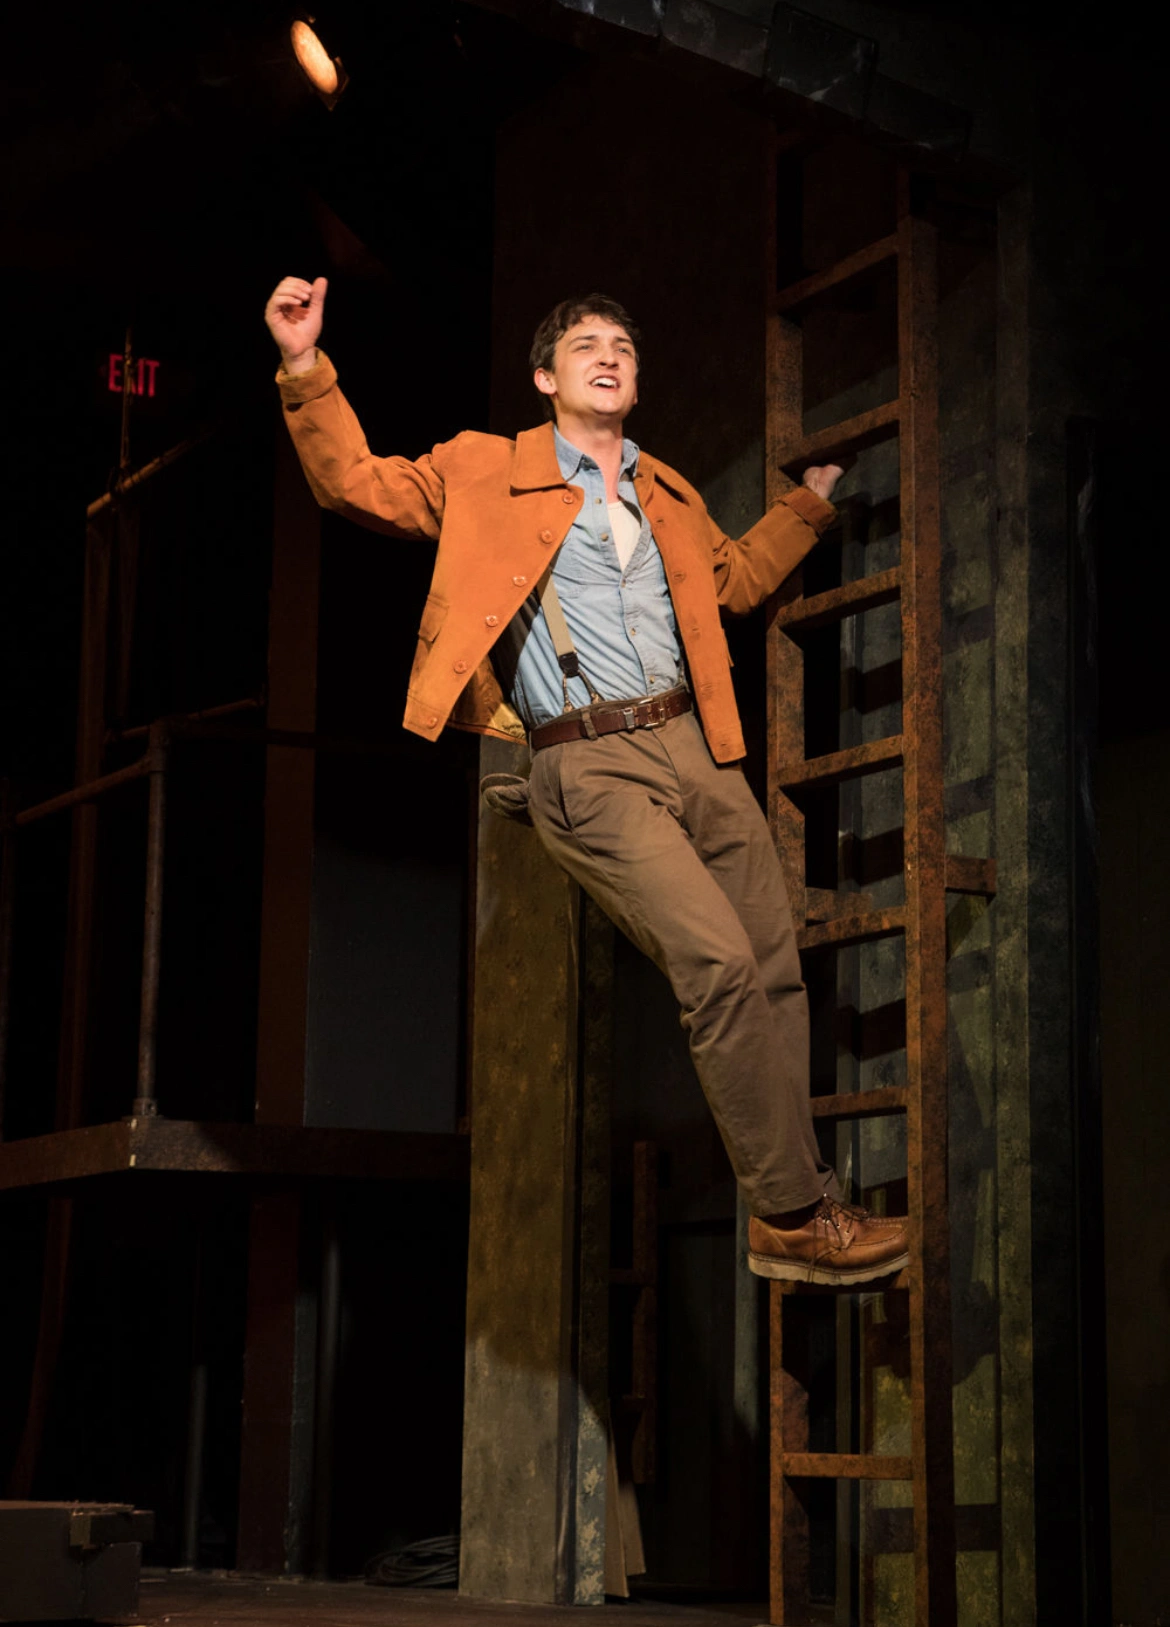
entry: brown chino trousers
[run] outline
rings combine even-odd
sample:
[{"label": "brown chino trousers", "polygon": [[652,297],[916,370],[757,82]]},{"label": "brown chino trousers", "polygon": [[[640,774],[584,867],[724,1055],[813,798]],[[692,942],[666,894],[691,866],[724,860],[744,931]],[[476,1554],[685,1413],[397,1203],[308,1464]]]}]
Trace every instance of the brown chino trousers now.
[{"label": "brown chino trousers", "polygon": [[661,727],[550,746],[533,754],[529,809],[545,848],[668,977],[679,1003],[693,1062],[750,1211],[760,1216],[800,1208],[836,1187],[832,1171],[819,1157],[809,1104],[808,1013],[786,888],[766,821],[738,765],[715,765],[693,712]]}]

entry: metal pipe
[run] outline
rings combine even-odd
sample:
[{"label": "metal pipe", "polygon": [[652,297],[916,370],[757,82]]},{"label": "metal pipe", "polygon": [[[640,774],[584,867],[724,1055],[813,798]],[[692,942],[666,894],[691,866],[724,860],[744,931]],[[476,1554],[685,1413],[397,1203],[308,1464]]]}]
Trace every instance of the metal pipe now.
[{"label": "metal pipe", "polygon": [[124,768],[88,782],[58,796],[19,811],[11,817],[0,821],[0,826],[7,830],[12,830],[35,822],[56,812],[90,801],[121,785],[142,777],[151,772],[151,760],[149,754]]},{"label": "metal pipe", "polygon": [[323,1577],[328,1574],[329,1544],[332,1504],[332,1482],[336,1389],[339,1360],[341,1306],[341,1278],[340,1245],[335,1196],[328,1194],[323,1225],[317,1340],[317,1357],[313,1467],[313,1575]]},{"label": "metal pipe", "polygon": [[[0,1143],[4,1138],[4,1110],[10,1003],[15,877],[15,844],[12,832],[6,829],[0,841]],[[0,785],[0,825],[7,826],[11,793],[10,781],[4,780]]]},{"label": "metal pipe", "polygon": [[152,725],[148,758],[150,779],[148,818],[142,978],[138,1065],[138,1088],[132,1111],[134,1116],[152,1116],[157,1114],[156,1087],[156,1052],[162,921],[167,743],[165,725]]},{"label": "metal pipe", "polygon": [[[184,714],[170,716],[167,720],[173,734],[176,727],[262,708],[265,704],[265,697],[260,694],[232,702]],[[148,736],[152,724],[142,724],[123,729],[111,729],[106,732],[106,743],[113,744]]]},{"label": "metal pipe", "polygon": [[217,426],[213,426],[187,439],[161,454],[138,470],[117,481],[114,487],[88,504],[87,509],[87,518],[91,519],[102,512],[120,498],[144,483],[154,475],[175,462],[215,434]]}]

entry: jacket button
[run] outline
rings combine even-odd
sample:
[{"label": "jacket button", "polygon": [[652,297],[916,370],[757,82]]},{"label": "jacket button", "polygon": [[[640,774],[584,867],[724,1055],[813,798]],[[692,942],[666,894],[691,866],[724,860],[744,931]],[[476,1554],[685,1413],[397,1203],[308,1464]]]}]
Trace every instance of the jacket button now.
[{"label": "jacket button", "polygon": [[464,673],[467,669],[467,662],[463,660],[458,660],[453,665],[453,670],[457,673]]},{"label": "jacket button", "polygon": [[429,714],[426,718],[426,727],[433,727],[437,725],[439,721],[438,714]]},{"label": "jacket button", "polygon": [[540,532],[540,540],[547,544],[552,543],[554,539],[553,531],[545,529]]},{"label": "jacket button", "polygon": [[519,586],[524,586],[527,582],[526,576],[522,575],[515,575],[512,579],[514,585]]},{"label": "jacket button", "polygon": [[566,504],[573,505],[576,500],[574,496],[571,492],[565,492],[561,500]]},{"label": "jacket button", "polygon": [[498,625],[499,621],[499,617],[493,614],[485,617],[485,624],[489,627],[494,627]]}]

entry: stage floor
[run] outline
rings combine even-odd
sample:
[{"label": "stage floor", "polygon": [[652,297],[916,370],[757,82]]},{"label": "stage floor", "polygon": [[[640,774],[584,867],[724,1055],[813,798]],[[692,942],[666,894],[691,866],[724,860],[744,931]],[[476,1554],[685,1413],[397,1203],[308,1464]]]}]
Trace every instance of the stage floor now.
[{"label": "stage floor", "polygon": [[385,1589],[358,1583],[283,1582],[231,1576],[147,1572],[143,1577],[137,1616],[123,1619],[122,1627],[216,1627],[506,1627],[568,1627],[575,1621],[588,1624],[621,1623],[626,1627],[731,1627],[736,1624],[765,1622],[767,1613],[763,1604],[715,1603],[620,1602],[587,1610],[569,1607],[488,1603],[461,1599],[449,1590]]}]

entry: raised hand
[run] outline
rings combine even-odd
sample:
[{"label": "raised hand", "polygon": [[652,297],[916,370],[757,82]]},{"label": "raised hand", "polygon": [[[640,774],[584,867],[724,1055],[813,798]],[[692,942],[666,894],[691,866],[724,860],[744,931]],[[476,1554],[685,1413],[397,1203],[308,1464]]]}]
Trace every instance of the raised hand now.
[{"label": "raised hand", "polygon": [[826,501],[831,500],[832,491],[844,472],[842,467],[834,464],[812,467],[806,470],[803,477],[803,483]]},{"label": "raised hand", "polygon": [[293,374],[307,371],[316,361],[315,347],[322,328],[324,302],[328,284],[326,278],[320,276],[311,283],[296,277],[285,277],[277,286],[266,305],[265,318],[268,327],[281,351],[286,371]]}]

